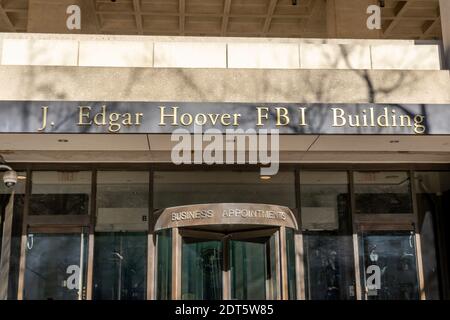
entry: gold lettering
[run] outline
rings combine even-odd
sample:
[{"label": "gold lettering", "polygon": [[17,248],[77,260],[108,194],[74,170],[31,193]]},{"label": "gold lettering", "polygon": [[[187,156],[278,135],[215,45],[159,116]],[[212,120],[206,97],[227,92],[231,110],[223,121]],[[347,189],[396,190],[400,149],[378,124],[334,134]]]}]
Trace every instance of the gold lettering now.
[{"label": "gold lettering", "polygon": [[[409,115],[400,115],[400,127],[406,127],[404,126],[411,127],[411,119]],[[405,126],[405,119],[407,123]]]},{"label": "gold lettering", "polygon": [[231,117],[230,114],[222,114],[221,119],[221,124],[225,126],[229,126],[231,124],[230,121],[226,121],[226,120],[230,120]]},{"label": "gold lettering", "polygon": [[383,114],[379,115],[377,118],[377,122],[378,126],[383,127],[388,127],[388,110],[385,106],[385,108],[383,108]]},{"label": "gold lettering", "polygon": [[[97,126],[104,125],[102,126],[106,125],[106,107],[105,105],[101,107],[101,112],[96,114],[94,117],[94,122]],[[99,121],[99,116],[102,119],[100,120]]]},{"label": "gold lettering", "polygon": [[[341,127],[346,125],[346,120],[344,116],[345,113],[343,109],[339,108],[331,108],[333,113],[333,126],[336,127]],[[341,122],[339,125],[338,121],[340,118]]]},{"label": "gold lettering", "polygon": [[299,107],[299,125],[302,126],[307,126],[306,121],[306,109],[305,107],[301,107],[300,109]]},{"label": "gold lettering", "polygon": [[[277,119],[276,124],[278,126],[284,126],[289,124],[290,120],[290,119],[288,115],[288,109],[284,107],[277,107],[276,110]],[[282,123],[282,119],[284,120]]]},{"label": "gold lettering", "polygon": [[43,106],[42,108],[41,106],[42,112],[42,124],[41,128],[38,128],[38,131],[42,131],[45,130],[45,129],[47,125],[47,120],[48,106]]},{"label": "gold lettering", "polygon": [[109,125],[108,130],[111,132],[115,132],[113,133],[120,131],[121,127],[122,126],[118,123],[117,122],[120,118],[120,114],[118,113],[111,113],[109,116]]},{"label": "gold lettering", "polygon": [[174,126],[176,126],[178,125],[177,120],[177,112],[179,107],[173,107],[171,108],[173,112],[172,114],[165,114],[164,111],[167,108],[163,106],[160,107],[160,121],[159,125],[161,126],[166,125],[165,121],[165,117],[172,117],[172,123],[170,123]]},{"label": "gold lettering", "polygon": [[195,119],[195,123],[200,126],[201,126],[205,125],[207,121],[207,117],[202,113],[198,113],[200,114],[196,114]]},{"label": "gold lettering", "polygon": [[84,123],[84,119],[87,118],[87,120],[89,119],[90,115],[91,107],[89,106],[79,106],[79,119],[78,124],[79,126],[86,125],[91,125],[93,121],[85,122]]},{"label": "gold lettering", "polygon": [[425,133],[426,129],[425,125],[423,125],[424,119],[425,121],[425,116],[421,115],[416,115],[414,118],[414,132],[418,134],[422,134]]},{"label": "gold lettering", "polygon": [[185,113],[181,115],[180,120],[181,124],[185,126],[191,125],[193,120],[193,119],[192,115],[188,113]]},{"label": "gold lettering", "polygon": [[235,114],[237,113],[233,114],[234,119],[233,124],[233,126],[237,126],[239,125],[238,120],[241,116],[241,114]]},{"label": "gold lettering", "polygon": [[125,126],[131,126],[133,124],[132,119],[132,117],[130,113],[126,113],[121,116],[125,119],[123,119],[122,124]]},{"label": "gold lettering", "polygon": [[135,116],[135,125],[141,125],[141,122],[144,115],[142,114],[144,113],[136,113]]},{"label": "gold lettering", "polygon": [[[266,107],[257,107],[258,120],[256,125],[259,126],[263,126],[262,121],[263,118],[267,120],[268,118],[268,110],[270,110]],[[265,111],[264,113],[261,111]]]}]

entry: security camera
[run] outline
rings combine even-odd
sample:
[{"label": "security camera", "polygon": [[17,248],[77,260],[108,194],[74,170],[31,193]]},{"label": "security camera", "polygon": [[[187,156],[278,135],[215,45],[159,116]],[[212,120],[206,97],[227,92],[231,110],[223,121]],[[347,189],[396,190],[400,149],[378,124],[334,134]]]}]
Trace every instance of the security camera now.
[{"label": "security camera", "polygon": [[16,171],[12,170],[8,170],[10,171],[6,171],[3,176],[3,181],[4,183],[7,188],[11,188],[15,186],[17,183],[17,175]]},{"label": "security camera", "polygon": [[3,175],[3,182],[7,188],[11,188],[15,186],[17,183],[17,173],[10,167],[6,165],[0,165],[0,169],[6,169],[6,171]]}]

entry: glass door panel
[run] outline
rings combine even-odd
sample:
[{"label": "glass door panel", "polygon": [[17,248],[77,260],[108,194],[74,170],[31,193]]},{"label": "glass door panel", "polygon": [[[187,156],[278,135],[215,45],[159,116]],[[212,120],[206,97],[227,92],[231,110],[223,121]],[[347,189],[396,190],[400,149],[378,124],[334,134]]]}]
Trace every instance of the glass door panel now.
[{"label": "glass door panel", "polygon": [[419,289],[417,269],[415,239],[413,232],[372,232],[368,233],[363,233],[361,237],[361,258],[363,270],[362,275],[363,276],[362,283],[365,287],[365,293],[366,299],[373,300],[414,300],[419,299]]},{"label": "glass door panel", "polygon": [[87,237],[82,233],[29,233],[27,237],[26,260],[24,299],[33,300],[80,300],[84,298],[85,286],[85,277],[87,254]]},{"label": "glass door panel", "polygon": [[161,230],[157,235],[157,253],[156,276],[156,296],[157,300],[170,300],[172,293],[172,229]]},{"label": "glass door panel", "polygon": [[182,292],[181,296],[183,300],[218,300],[222,299],[222,259],[223,255],[222,250],[222,242],[219,240],[212,240],[183,237],[182,248],[182,281],[181,288]]},{"label": "glass door panel", "polygon": [[279,290],[278,270],[279,262],[275,233],[271,237],[266,237],[230,240],[231,294],[231,299],[250,300],[277,299]]},{"label": "glass door panel", "polygon": [[143,232],[103,232],[95,234],[94,275],[94,299],[121,300],[144,300],[146,296],[147,252],[147,234]]},{"label": "glass door panel", "polygon": [[327,234],[322,232],[317,232],[304,235],[305,256],[306,290],[308,299],[313,300],[340,300],[355,299],[355,281],[354,266],[353,245],[351,236]]}]

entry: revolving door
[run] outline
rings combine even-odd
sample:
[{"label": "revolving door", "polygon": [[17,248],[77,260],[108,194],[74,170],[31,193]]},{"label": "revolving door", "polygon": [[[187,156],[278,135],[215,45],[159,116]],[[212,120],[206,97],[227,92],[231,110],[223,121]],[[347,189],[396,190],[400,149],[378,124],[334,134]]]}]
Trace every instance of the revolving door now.
[{"label": "revolving door", "polygon": [[[295,284],[295,279],[289,282],[289,277],[295,277],[295,272],[289,272],[294,263],[289,243],[294,239],[287,239],[286,234],[292,235],[295,226],[292,214],[289,209],[280,207],[260,209],[261,205],[245,204],[216,204],[212,205],[191,206],[165,209],[166,214],[170,212],[170,223],[176,222],[174,226],[157,231],[156,292],[157,299],[210,300],[265,300],[290,299],[289,284]],[[192,218],[175,220],[181,216],[173,213],[185,213]],[[238,216],[228,216],[229,210],[234,215],[238,212]],[[203,213],[207,218],[195,218]]]}]

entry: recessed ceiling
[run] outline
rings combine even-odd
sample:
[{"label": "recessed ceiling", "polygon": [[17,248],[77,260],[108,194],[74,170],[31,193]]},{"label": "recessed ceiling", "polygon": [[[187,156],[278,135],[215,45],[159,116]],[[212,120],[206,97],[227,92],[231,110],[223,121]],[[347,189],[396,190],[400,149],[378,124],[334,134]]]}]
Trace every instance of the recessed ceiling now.
[{"label": "recessed ceiling", "polygon": [[[353,0],[364,4],[356,9],[348,6],[349,0],[334,0],[338,18],[346,24],[341,33],[331,37],[327,28],[327,5],[325,0],[298,0],[297,5],[293,5],[291,0],[114,0],[93,0],[82,12],[90,11],[85,16],[93,17],[96,33],[101,34],[146,35],[225,36],[260,37],[281,37],[314,38],[346,37],[352,34],[356,37],[363,35],[359,27],[353,27],[347,21],[352,20],[363,25],[368,16],[363,10],[369,3],[377,3],[376,0]],[[382,29],[375,38],[390,39],[438,39],[442,37],[439,9],[439,0],[385,0],[385,5],[382,9]],[[51,3],[43,0],[2,0],[0,4],[0,32],[35,32],[29,28],[30,20],[33,20],[33,25],[41,23],[40,30],[45,30],[46,25],[50,25],[51,21],[43,17],[42,22],[37,21],[29,14],[30,2],[34,3],[33,8]],[[70,33],[70,31],[60,28],[57,33]]]}]

